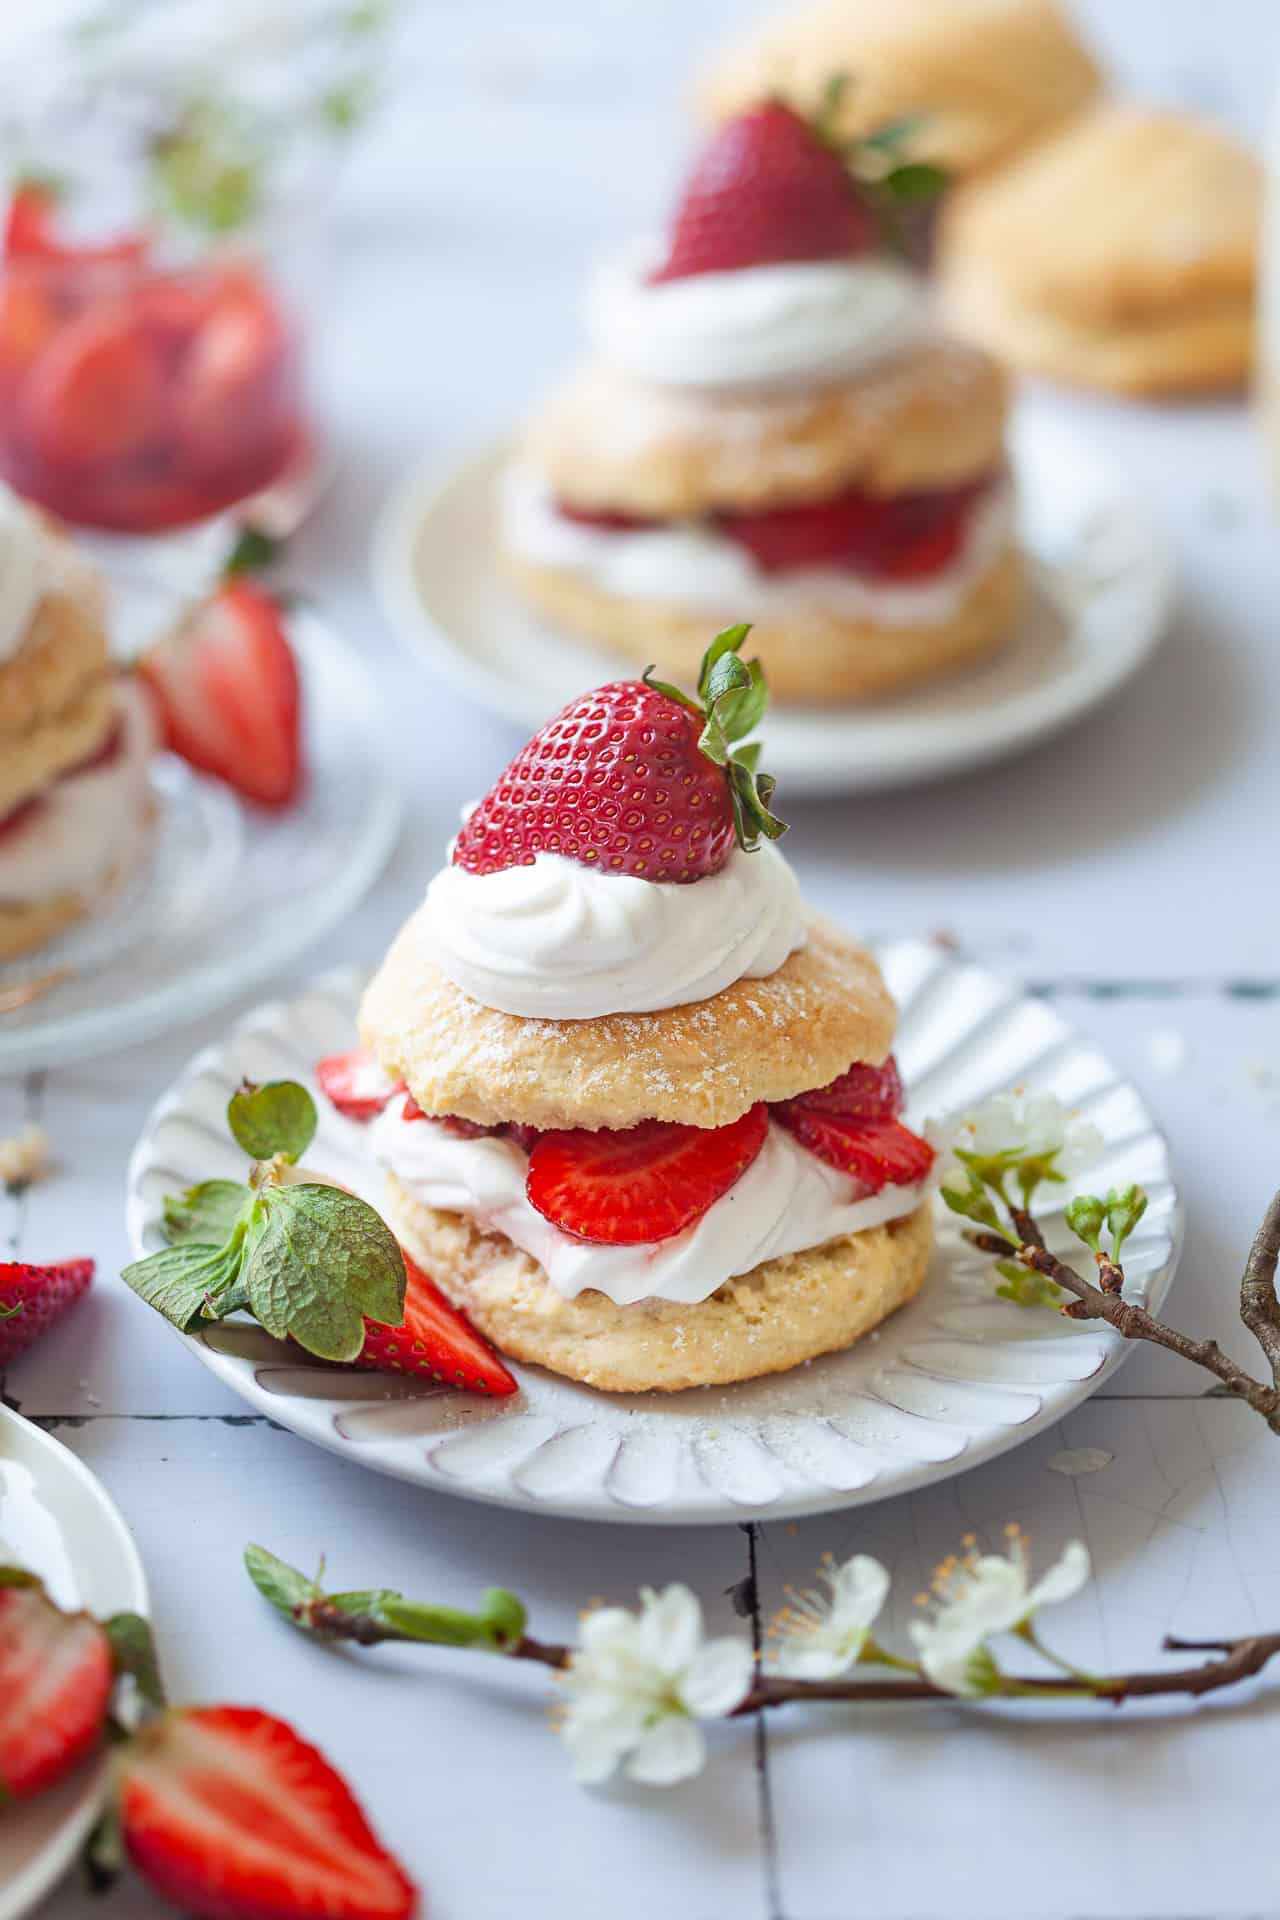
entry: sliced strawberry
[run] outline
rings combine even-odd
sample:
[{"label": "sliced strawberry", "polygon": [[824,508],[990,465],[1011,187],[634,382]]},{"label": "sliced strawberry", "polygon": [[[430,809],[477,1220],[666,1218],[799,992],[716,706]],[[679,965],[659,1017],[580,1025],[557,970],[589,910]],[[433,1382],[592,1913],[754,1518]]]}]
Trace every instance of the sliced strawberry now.
[{"label": "sliced strawberry", "polygon": [[17,186],[11,198],[4,231],[4,254],[10,258],[24,258],[67,267],[136,266],[144,261],[150,246],[146,235],[125,234],[110,242],[82,245],[60,241],[55,232],[56,193],[38,182],[28,181]]},{"label": "sliced strawberry", "polygon": [[804,1093],[785,1105],[819,1109],[827,1113],[872,1120],[898,1117],[905,1103],[904,1091],[896,1061],[891,1054],[879,1067],[856,1062],[828,1086]]},{"label": "sliced strawberry", "polygon": [[518,1392],[518,1384],[492,1349],[452,1305],[431,1278],[405,1253],[406,1286],[404,1322],[397,1328],[366,1320],[365,1346],[354,1364],[365,1369],[411,1374],[497,1397]]},{"label": "sliced strawberry", "polygon": [[297,798],[302,776],[299,678],[279,606],[262,588],[240,577],[225,584],[140,662],[140,668],[158,699],[167,745],[199,770],[224,780],[247,798],[265,807],[283,808]]},{"label": "sliced strawberry", "polygon": [[316,1077],[322,1091],[333,1106],[346,1117],[358,1121],[370,1121],[380,1113],[398,1090],[398,1084],[391,1080],[371,1054],[361,1048],[347,1053],[322,1059],[316,1065]]},{"label": "sliced strawberry", "polygon": [[274,439],[294,410],[292,341],[278,308],[259,278],[243,269],[230,269],[221,276],[182,361],[175,389],[175,414],[186,455],[197,469],[215,469],[252,459],[265,440]]},{"label": "sliced strawberry", "polygon": [[13,1360],[75,1305],[91,1285],[96,1265],[92,1258],[68,1260],[43,1266],[18,1262],[0,1263],[0,1367]]},{"label": "sliced strawberry", "polygon": [[773,1115],[805,1147],[829,1165],[854,1177],[871,1195],[886,1187],[915,1185],[926,1177],[936,1156],[933,1147],[893,1118],[869,1119],[822,1111],[793,1101],[772,1108]]},{"label": "sliced strawberry", "polygon": [[748,548],[757,566],[767,574],[809,567],[834,566],[884,578],[923,577],[940,570],[960,551],[974,506],[991,481],[986,479],[956,488],[876,498],[855,489],[813,504],[720,516],[719,530]]},{"label": "sliced strawberry", "polygon": [[651,277],[658,282],[773,263],[847,258],[876,250],[881,242],[877,218],[836,149],[825,142],[811,124],[783,104],[770,101],[722,125],[696,160],[675,217],[667,262]]},{"label": "sliced strawberry", "polygon": [[417,1905],[416,1890],[398,1862],[383,1848],[346,1784],[320,1753],[279,1719],[253,1708],[218,1706],[168,1711],[146,1726],[118,1756],[119,1812],[125,1848],[134,1864],[161,1897],[202,1920],[406,1920]]},{"label": "sliced strawberry", "polygon": [[0,1801],[6,1793],[20,1799],[39,1793],[67,1774],[98,1745],[107,1714],[114,1677],[111,1647],[104,1630],[87,1613],[64,1614],[37,1586],[0,1588]]},{"label": "sliced strawberry", "polygon": [[600,1244],[648,1244],[668,1239],[692,1225],[737,1182],[762,1149],[768,1129],[768,1108],[760,1102],[734,1123],[714,1130],[648,1120],[626,1130],[573,1130],[544,1132],[530,1156],[526,1190],[531,1206],[565,1233]]},{"label": "sliced strawberry", "polygon": [[11,388],[31,368],[54,337],[64,317],[58,304],[44,283],[43,276],[17,271],[6,273],[0,281],[0,382]]},{"label": "sliced strawberry", "polygon": [[563,501],[557,501],[555,510],[559,516],[574,523],[607,531],[635,531],[648,530],[661,526],[662,522],[621,512],[608,510],[592,510],[575,507]]},{"label": "sliced strawberry", "polygon": [[164,432],[168,418],[168,386],[164,365],[154,343],[125,303],[98,302],[59,329],[32,369],[24,389],[22,423],[33,454],[50,467],[79,467],[124,461],[142,452]]}]

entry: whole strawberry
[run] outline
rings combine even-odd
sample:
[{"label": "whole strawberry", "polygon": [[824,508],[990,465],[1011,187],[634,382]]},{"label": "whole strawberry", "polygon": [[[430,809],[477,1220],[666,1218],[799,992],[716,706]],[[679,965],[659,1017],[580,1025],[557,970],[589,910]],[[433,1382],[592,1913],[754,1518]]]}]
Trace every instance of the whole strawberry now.
[{"label": "whole strawberry", "polygon": [[882,234],[875,207],[852,176],[844,158],[811,123],[781,103],[762,104],[719,128],[697,159],[676,212],[668,258],[652,276],[654,283],[775,263],[851,258],[878,250]]},{"label": "whole strawberry", "polygon": [[0,1262],[0,1369],[18,1356],[81,1298],[91,1285],[95,1264],[92,1259],[74,1259],[43,1266],[19,1262]]},{"label": "whole strawberry", "polygon": [[647,673],[642,680],[613,682],[573,701],[533,737],[467,819],[455,842],[453,861],[475,875],[491,874],[553,852],[604,872],[669,883],[693,883],[722,869],[736,843],[749,851],[786,828],[768,809],[775,782],[755,771],[757,748],[734,746],[758,725],[769,697],[759,661],[743,664],[736,652],[750,629],[743,624],[719,634],[702,659],[696,700]]}]

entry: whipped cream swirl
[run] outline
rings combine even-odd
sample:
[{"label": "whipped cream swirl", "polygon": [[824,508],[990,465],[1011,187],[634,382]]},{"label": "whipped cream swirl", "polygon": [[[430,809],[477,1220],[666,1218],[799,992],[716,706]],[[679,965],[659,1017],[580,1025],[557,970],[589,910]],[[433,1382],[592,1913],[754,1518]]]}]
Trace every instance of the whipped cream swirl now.
[{"label": "whipped cream swirl", "polygon": [[921,277],[900,262],[879,257],[767,265],[652,284],[648,277],[662,259],[662,248],[646,241],[595,274],[588,294],[587,327],[594,349],[609,365],[640,380],[676,387],[707,390],[804,385],[850,376],[914,346],[929,329],[928,304]]},{"label": "whipped cream swirl", "polygon": [[736,847],[720,871],[692,884],[667,884],[601,871],[560,855],[540,854],[531,862],[480,877],[450,863],[429,884],[422,924],[429,958],[456,986],[483,1005],[523,1017],[566,1020],[655,1011],[709,998],[739,980],[769,976],[806,941],[806,930],[798,882],[777,848],[766,842],[753,854]]},{"label": "whipped cream swirl", "polygon": [[659,1243],[605,1247],[568,1236],[532,1208],[525,1191],[529,1157],[516,1143],[497,1136],[459,1137],[428,1121],[403,1122],[403,1098],[396,1098],[372,1126],[371,1145],[376,1162],[394,1174],[420,1203],[471,1218],[482,1230],[500,1233],[541,1265],[553,1289],[567,1300],[591,1288],[623,1307],[651,1298],[691,1305],[706,1299],[728,1280],[770,1259],[818,1247],[837,1237],[870,1229],[914,1211],[929,1185],[891,1186],[868,1198],[855,1180],[808,1153],[783,1127],[771,1122],[761,1151],[736,1184],[685,1232]]}]

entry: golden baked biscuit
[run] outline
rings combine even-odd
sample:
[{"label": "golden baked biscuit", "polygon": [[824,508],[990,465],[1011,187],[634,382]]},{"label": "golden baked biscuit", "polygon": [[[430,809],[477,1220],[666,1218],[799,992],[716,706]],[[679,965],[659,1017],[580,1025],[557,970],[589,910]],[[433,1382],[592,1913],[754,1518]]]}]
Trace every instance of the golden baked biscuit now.
[{"label": "golden baked biscuit", "polygon": [[1129,393],[1191,390],[1236,384],[1246,376],[1251,359],[1261,190],[1260,172],[1255,159],[1221,133],[1179,114],[1108,104],[1080,119],[991,179],[973,183],[955,196],[943,216],[937,261],[947,303],[956,320],[995,352],[1028,371]]},{"label": "golden baked biscuit", "polygon": [[103,676],[78,693],[69,706],[50,716],[30,732],[0,738],[0,820],[45,789],[65,773],[93,756],[106,742],[116,723],[116,706],[111,678]]},{"label": "golden baked biscuit", "polygon": [[544,1129],[580,1127],[623,1129],[648,1118],[715,1128],[735,1121],[758,1101],[775,1102],[830,1083],[855,1061],[879,1064],[891,1049],[896,1011],[872,956],[824,921],[812,921],[808,943],[767,978],[744,978],[708,1000],[657,1012],[561,1021],[522,1018],[481,1006],[440,974],[427,957],[419,911],[402,928],[365,994],[359,1020],[362,1041],[394,1079],[405,1081],[415,1101],[429,1114],[459,1116],[487,1126],[511,1121]]},{"label": "golden baked biscuit", "polygon": [[620,1308],[594,1289],[567,1301],[551,1287],[541,1266],[500,1234],[487,1234],[462,1215],[435,1210],[416,1200],[394,1176],[388,1176],[386,1215],[402,1244],[502,1353],[519,1361],[538,1364],[602,1390],[627,1393],[727,1384],[781,1371],[852,1344],[917,1294],[926,1276],[934,1236],[929,1205],[886,1225],[831,1240],[821,1247],[771,1260],[729,1281],[703,1302],[691,1305],[652,1300]]},{"label": "golden baked biscuit", "polygon": [[1008,389],[1004,374],[982,350],[939,338],[846,380],[799,390],[686,394],[635,382],[598,362],[587,363],[549,396],[530,422],[525,438],[527,455],[560,499],[585,511],[609,511],[661,519],[687,518],[713,511],[750,510],[818,502],[855,486],[876,497],[961,486],[1002,466]]},{"label": "golden baked biscuit", "polygon": [[[931,624],[883,626],[814,606],[756,619],[750,645],[765,666],[772,694],[790,702],[873,701],[974,665],[998,653],[1011,637],[1023,594],[1024,568],[1018,549],[1010,546],[980,575],[949,617]],[[613,596],[570,572],[536,567],[507,554],[504,562],[526,599],[556,625],[642,666],[655,662],[664,677],[695,683],[708,630],[731,623],[735,612]]]},{"label": "golden baked biscuit", "polygon": [[780,98],[807,114],[818,110],[833,74],[849,77],[833,124],[844,137],[856,138],[906,114],[921,116],[911,151],[960,175],[982,168],[1036,138],[1087,102],[1101,86],[1099,70],[1054,0],[824,0],[779,13],[723,53],[710,70],[700,94],[703,107],[715,119],[727,118],[766,98]]},{"label": "golden baked biscuit", "polygon": [[96,589],[87,583],[83,591],[50,593],[42,597],[18,652],[0,664],[0,754],[12,743],[12,736],[24,735],[64,714],[93,683],[100,682],[109,670],[109,650],[103,605]]}]

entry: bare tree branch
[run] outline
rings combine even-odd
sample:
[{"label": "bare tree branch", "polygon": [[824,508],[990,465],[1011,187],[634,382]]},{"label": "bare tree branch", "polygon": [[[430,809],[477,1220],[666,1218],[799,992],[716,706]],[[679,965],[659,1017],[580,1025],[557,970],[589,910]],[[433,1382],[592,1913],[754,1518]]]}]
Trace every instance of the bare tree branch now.
[{"label": "bare tree branch", "polygon": [[1277,1261],[1280,1256],[1280,1195],[1280,1191],[1272,1199],[1252,1244],[1241,1281],[1240,1298],[1240,1317],[1260,1345],[1271,1369],[1273,1384],[1280,1388],[1280,1306],[1275,1287]]},{"label": "bare tree branch", "polygon": [[[1024,1241],[1011,1255],[1029,1269],[1044,1274],[1076,1297],[1063,1311],[1077,1319],[1100,1318],[1126,1338],[1156,1344],[1211,1372],[1232,1393],[1258,1412],[1272,1431],[1280,1436],[1280,1385],[1260,1382],[1245,1372],[1212,1340],[1196,1340],[1163,1323],[1145,1309],[1123,1298],[1120,1294],[1102,1290],[1044,1248]],[[981,1250],[1004,1258],[1011,1258],[1009,1244],[997,1234],[981,1232],[972,1235],[972,1243]]]}]

